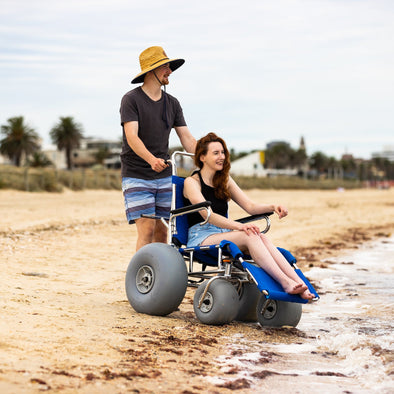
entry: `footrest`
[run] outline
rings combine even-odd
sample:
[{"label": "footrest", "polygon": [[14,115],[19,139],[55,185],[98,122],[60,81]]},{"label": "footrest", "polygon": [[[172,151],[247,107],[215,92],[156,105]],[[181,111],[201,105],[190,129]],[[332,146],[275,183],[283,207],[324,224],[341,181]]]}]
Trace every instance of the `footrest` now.
[{"label": "footrest", "polygon": [[[302,298],[298,295],[289,294],[284,291],[281,285],[277,282],[268,274],[261,268],[247,262],[243,262],[242,264],[245,270],[247,270],[254,279],[257,284],[258,288],[261,292],[266,291],[269,295],[263,294],[267,299],[271,299],[288,302],[303,303],[305,304],[309,301]],[[316,293],[314,290],[314,294]]]},{"label": "footrest", "polygon": [[320,297],[312,285],[309,281],[304,275],[301,270],[297,268],[295,271],[299,277],[303,280],[306,285],[307,285],[308,289],[315,297],[313,300],[313,301],[317,301]]}]

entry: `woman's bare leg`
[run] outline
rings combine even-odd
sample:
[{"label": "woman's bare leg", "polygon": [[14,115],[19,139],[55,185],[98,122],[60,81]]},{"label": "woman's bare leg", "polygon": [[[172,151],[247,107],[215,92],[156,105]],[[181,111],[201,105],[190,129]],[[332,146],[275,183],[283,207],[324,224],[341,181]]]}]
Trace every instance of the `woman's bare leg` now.
[{"label": "woman's bare leg", "polygon": [[311,294],[306,285],[303,281],[297,274],[282,254],[272,243],[264,234],[259,234],[262,241],[282,271],[288,276],[295,281],[302,284],[304,290],[301,294],[302,298],[309,299],[313,299],[313,294]]},{"label": "woman's bare leg", "polygon": [[261,237],[262,241],[278,265],[282,270],[285,274],[294,280],[299,282],[301,281],[302,282],[301,278],[299,277],[291,266],[282,254],[272,243],[264,234],[260,234],[260,239]]},{"label": "woman's bare leg", "polygon": [[276,280],[280,283],[285,291],[290,294],[299,294],[304,292],[306,288],[304,284],[297,275],[297,281],[285,273],[277,263],[263,242],[259,235],[248,235],[244,232],[240,231],[230,231],[232,232],[220,233],[210,236],[202,242],[202,245],[218,244],[221,241],[225,239],[234,243],[243,251],[247,251],[252,257],[254,261]]}]

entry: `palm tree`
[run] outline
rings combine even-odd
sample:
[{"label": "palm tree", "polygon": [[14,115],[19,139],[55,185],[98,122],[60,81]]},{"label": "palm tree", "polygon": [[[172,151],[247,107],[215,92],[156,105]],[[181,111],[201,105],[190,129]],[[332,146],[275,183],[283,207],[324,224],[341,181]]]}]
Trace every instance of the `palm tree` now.
[{"label": "palm tree", "polygon": [[40,148],[39,137],[37,133],[31,127],[24,123],[23,115],[18,117],[14,117],[7,120],[8,124],[1,126],[1,132],[5,137],[0,140],[0,152],[10,158],[16,166],[20,166],[23,155],[26,157]]},{"label": "palm tree", "polygon": [[60,117],[60,122],[51,129],[50,134],[52,141],[55,144],[59,150],[65,150],[66,157],[67,163],[67,168],[70,170],[72,167],[72,160],[71,158],[72,150],[79,147],[80,140],[83,137],[82,132],[82,126],[74,121],[73,117]]}]

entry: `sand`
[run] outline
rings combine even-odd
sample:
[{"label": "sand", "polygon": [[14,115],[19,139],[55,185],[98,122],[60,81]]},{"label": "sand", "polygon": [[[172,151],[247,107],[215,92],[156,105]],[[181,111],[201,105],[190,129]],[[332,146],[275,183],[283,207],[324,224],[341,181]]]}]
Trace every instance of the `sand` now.
[{"label": "sand", "polygon": [[[221,393],[236,389],[240,393],[256,392],[241,381],[226,387],[218,387],[207,378],[223,374],[215,362],[216,356],[226,353],[226,345],[240,334],[245,338],[263,341],[299,341],[302,336],[295,328],[283,335],[283,330],[263,330],[257,324],[233,323],[219,327],[205,326],[198,322],[193,311],[193,289],[188,290],[179,310],[166,317],[154,317],[136,313],[127,302],[124,287],[125,271],[135,250],[136,230],[124,220],[122,193],[115,191],[100,191],[66,192],[59,194],[0,191],[0,253],[1,275],[0,298],[0,393],[32,393],[46,391],[57,393]],[[282,203],[289,208],[289,216],[281,220],[274,217],[269,235],[276,245],[286,248],[294,253],[305,273],[313,265],[325,266],[323,260],[340,254],[372,238],[389,236],[394,230],[394,190],[364,190],[346,191],[248,191],[251,197],[262,202]],[[245,216],[232,204],[231,217]]]}]

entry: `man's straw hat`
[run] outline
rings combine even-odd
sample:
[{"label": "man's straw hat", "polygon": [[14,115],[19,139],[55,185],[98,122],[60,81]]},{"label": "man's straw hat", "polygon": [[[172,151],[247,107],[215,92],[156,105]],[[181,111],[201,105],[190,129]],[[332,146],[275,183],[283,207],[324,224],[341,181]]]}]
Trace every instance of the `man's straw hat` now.
[{"label": "man's straw hat", "polygon": [[130,83],[143,83],[146,73],[155,69],[159,67],[164,64],[169,63],[170,71],[174,71],[182,65],[186,61],[183,59],[169,59],[166,54],[163,48],[159,46],[154,46],[148,48],[141,53],[139,59],[140,61],[141,71]]}]

